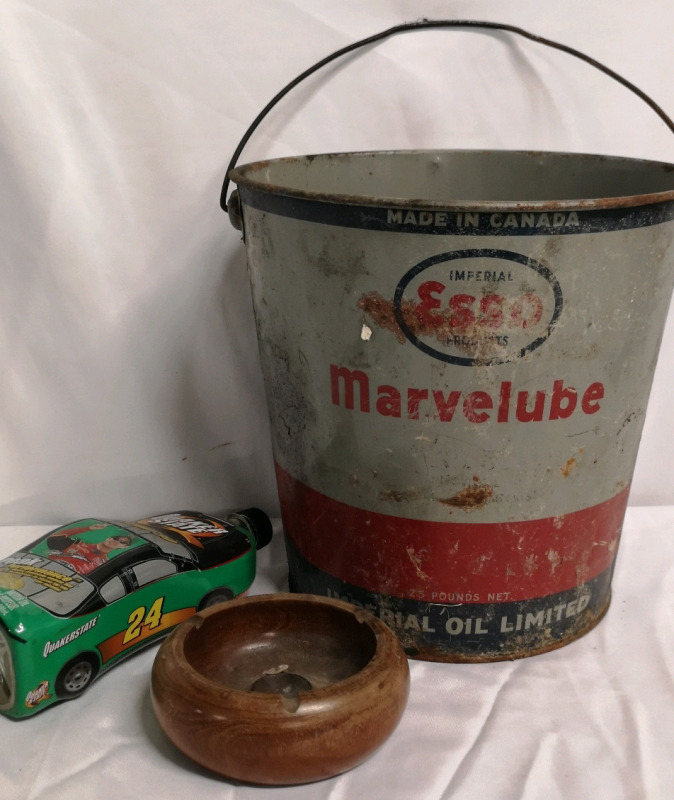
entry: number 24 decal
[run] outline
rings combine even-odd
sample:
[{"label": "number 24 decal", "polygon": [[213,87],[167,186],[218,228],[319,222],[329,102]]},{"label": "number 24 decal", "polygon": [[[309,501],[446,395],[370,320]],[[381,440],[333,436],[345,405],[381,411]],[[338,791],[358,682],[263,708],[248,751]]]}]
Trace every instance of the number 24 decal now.
[{"label": "number 24 decal", "polygon": [[162,610],[165,597],[159,597],[154,602],[148,611],[145,606],[140,606],[131,613],[128,619],[129,626],[124,636],[122,644],[125,645],[137,638],[141,635],[143,626],[152,631],[160,626],[162,618]]}]

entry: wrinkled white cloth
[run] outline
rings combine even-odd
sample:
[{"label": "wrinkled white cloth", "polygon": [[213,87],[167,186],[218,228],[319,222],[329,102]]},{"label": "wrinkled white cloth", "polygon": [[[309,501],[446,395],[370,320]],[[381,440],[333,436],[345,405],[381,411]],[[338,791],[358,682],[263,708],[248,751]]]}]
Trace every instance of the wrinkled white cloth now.
[{"label": "wrinkled white cloth", "polygon": [[[517,25],[582,50],[633,81],[674,116],[673,6],[665,0],[569,0],[559,3],[446,0],[246,0],[142,0],[133,4],[119,0],[2,0],[0,11],[0,554],[5,555],[53,526],[88,515],[128,519],[187,506],[210,511],[253,504],[277,513],[269,430],[242,242],[218,205],[227,163],[247,126],[281,87],[320,58],[360,38],[416,18],[483,18]],[[392,800],[670,800],[674,793],[674,678],[673,627],[674,421],[670,397],[674,379],[674,315],[670,313],[647,415],[608,617],[591,634],[555,652],[516,662],[457,666],[412,662],[412,689],[407,711],[394,735],[367,763],[341,777],[311,786],[265,790],[225,783],[191,764],[168,743],[154,717],[149,697],[149,674],[156,647],[111,670],[81,698],[19,723],[0,717],[0,796],[4,800],[178,798],[333,800],[357,797]],[[585,151],[674,162],[674,136],[645,104],[610,79],[569,56],[502,33],[428,30],[399,36],[326,69],[289,95],[256,132],[240,161],[318,152],[425,147]],[[285,559],[279,535],[262,555],[256,593],[285,588]]]},{"label": "wrinkled white cloth", "polygon": [[[21,722],[0,717],[0,796],[5,800],[68,800],[75,796],[104,800],[197,797],[203,800],[330,800],[359,797],[387,800],[588,800],[670,800],[674,787],[674,648],[672,644],[674,580],[674,506],[629,508],[614,579],[612,605],[603,621],[584,637],[553,652],[518,661],[468,665],[437,664],[411,661],[411,690],[407,708],[396,731],[368,761],[342,776],[303,787],[263,788],[231,784],[194,765],[168,742],[154,715],[149,694],[150,671],[158,646],[149,648],[111,670],[78,699],[55,706]],[[254,594],[287,589],[282,538],[278,531],[271,545],[261,552]],[[43,532],[45,528],[0,529],[9,552]]]},{"label": "wrinkled white cloth", "polygon": [[[0,524],[58,524],[89,514],[131,519],[180,506],[214,510],[252,504],[277,510],[268,423],[242,242],[218,204],[225,168],[247,126],[279,88],[327,54],[373,33],[420,18],[483,18],[520,26],[586,52],[631,79],[674,116],[673,56],[669,35],[674,12],[666,1],[570,0],[562,4],[403,0],[361,3],[338,0],[223,0],[78,3],[71,0],[6,0],[0,6],[0,261],[3,270],[0,297]],[[576,150],[674,161],[674,135],[640,99],[578,59],[515,36],[496,32],[441,30],[401,34],[332,65],[297,88],[265,119],[239,161],[318,152],[426,147]],[[674,415],[670,414],[674,342],[670,323],[666,331],[632,492],[633,504],[674,503],[674,486],[661,477],[674,471]]]}]

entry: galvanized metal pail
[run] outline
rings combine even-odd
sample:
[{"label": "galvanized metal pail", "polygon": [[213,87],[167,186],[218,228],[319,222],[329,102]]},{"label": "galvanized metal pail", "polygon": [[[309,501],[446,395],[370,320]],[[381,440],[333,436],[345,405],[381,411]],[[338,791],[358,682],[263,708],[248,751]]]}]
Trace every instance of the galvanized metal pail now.
[{"label": "galvanized metal pail", "polygon": [[242,217],[269,409],[292,589],[359,602],[387,622],[397,633],[410,656],[432,660],[471,661],[522,657],[560,646],[591,629],[608,609],[612,574],[650,386],[674,279],[674,167],[668,164],[590,155],[492,151],[408,151],[337,154],[280,159],[236,168],[231,174],[240,194],[229,203],[235,218]]}]

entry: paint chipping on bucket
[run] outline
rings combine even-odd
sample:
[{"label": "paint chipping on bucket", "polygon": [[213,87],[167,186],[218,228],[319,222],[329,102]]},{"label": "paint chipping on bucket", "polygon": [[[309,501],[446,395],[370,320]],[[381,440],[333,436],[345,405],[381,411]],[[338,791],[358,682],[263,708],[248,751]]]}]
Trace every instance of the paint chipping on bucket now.
[{"label": "paint chipping on bucket", "polygon": [[[386,301],[378,292],[374,291],[362,296],[357,303],[357,307],[366,313],[370,318],[373,324],[383,330],[390,331],[401,345],[407,341],[396,320],[392,300]],[[411,326],[416,326],[415,307],[412,303],[406,303],[403,307],[403,313]]]}]

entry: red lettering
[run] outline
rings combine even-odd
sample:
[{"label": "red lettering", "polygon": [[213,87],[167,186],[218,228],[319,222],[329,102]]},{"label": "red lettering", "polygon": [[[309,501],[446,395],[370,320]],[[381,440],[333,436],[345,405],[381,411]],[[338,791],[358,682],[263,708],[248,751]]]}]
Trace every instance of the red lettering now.
[{"label": "red lettering", "polygon": [[483,391],[476,391],[471,393],[464,399],[463,408],[464,415],[469,422],[478,423],[486,422],[491,416],[486,412],[493,408],[493,401],[490,395]]},{"label": "red lettering", "polygon": [[[605,396],[604,383],[594,381],[581,393],[573,386],[566,386],[561,378],[552,382],[552,389],[519,390],[515,401],[511,381],[502,381],[498,387],[498,394],[485,391],[477,390],[465,394],[459,389],[447,390],[410,387],[402,390],[393,385],[383,384],[378,386],[375,407],[377,413],[384,417],[401,419],[403,391],[407,398],[407,419],[419,421],[421,414],[421,403],[431,397],[440,422],[452,422],[461,401],[464,418],[470,423],[481,424],[493,419],[499,423],[509,423],[511,416],[511,403],[514,407],[514,418],[521,423],[533,422],[565,420],[581,410],[586,416],[600,412],[600,402]],[[330,368],[332,404],[352,410],[357,407],[361,412],[370,413],[369,376],[363,371],[339,367],[333,364]],[[549,409],[546,414],[546,399],[550,395]],[[423,413],[429,416],[432,412],[430,408]]]},{"label": "red lettering", "polygon": [[589,415],[596,413],[600,410],[600,407],[598,401],[604,398],[604,385],[600,382],[594,382],[586,390],[581,401],[581,405],[583,412]]},{"label": "red lettering", "polygon": [[471,307],[475,302],[476,298],[466,294],[457,294],[452,296],[449,302],[449,309],[453,312],[449,320],[450,327],[460,330],[467,330],[475,325],[475,315]]},{"label": "red lettering", "polygon": [[430,313],[435,309],[441,308],[441,299],[435,295],[440,294],[445,290],[445,285],[436,281],[428,281],[421,284],[418,289],[418,295],[422,301],[416,308],[416,313],[421,323],[425,325],[439,326],[443,320],[441,315]]},{"label": "red lettering", "polygon": [[438,411],[439,417],[442,422],[451,422],[458,403],[461,396],[461,391],[456,390],[450,392],[446,400],[442,391],[434,390],[432,394]]},{"label": "red lettering", "polygon": [[369,380],[367,374],[360,370],[350,370],[347,368],[330,365],[331,383],[331,389],[332,403],[335,405],[340,405],[341,396],[340,387],[340,379],[344,388],[344,404],[345,408],[354,410],[354,387],[357,382],[359,388],[360,410],[366,413],[370,411],[369,396]]},{"label": "red lettering", "polygon": [[408,418],[416,420],[419,419],[419,405],[422,400],[428,399],[429,393],[427,389],[408,388]]},{"label": "red lettering", "polygon": [[551,400],[550,415],[550,420],[565,419],[571,416],[575,409],[577,404],[577,393],[574,387],[563,388],[563,380],[556,380],[553,385]]},{"label": "red lettering", "polygon": [[479,321],[479,325],[484,328],[497,329],[503,325],[504,321],[504,314],[502,308],[504,300],[502,296],[494,294],[482,296],[480,303],[480,309],[483,315]]},{"label": "red lettering", "polygon": [[[536,293],[528,292],[512,299],[493,293],[482,296],[479,301],[479,314],[475,309],[477,298],[473,295],[458,293],[449,298],[448,304],[450,328],[459,331],[468,331],[477,326],[490,330],[502,330],[508,327],[531,328],[541,321],[544,311],[543,301]],[[446,321],[446,313],[439,312],[442,306],[442,295],[447,287],[439,281],[427,281],[418,286],[417,293],[421,301],[415,308],[419,322],[423,325],[437,328]],[[487,271],[475,273],[469,270],[466,274],[470,279],[475,275],[492,276],[491,272]]]},{"label": "red lettering", "polygon": [[499,395],[499,401],[497,421],[500,423],[508,422],[509,416],[509,409],[511,393],[511,382],[502,382]]},{"label": "red lettering", "polygon": [[541,421],[543,417],[545,398],[547,394],[543,391],[537,391],[535,395],[534,407],[531,411],[528,409],[529,391],[520,391],[518,394],[516,410],[516,417],[518,421],[522,422]]},{"label": "red lettering", "polygon": [[539,322],[542,317],[543,311],[543,304],[541,299],[534,293],[526,293],[515,299],[512,303],[510,309],[510,317],[512,321],[516,326],[524,328],[531,327]]},{"label": "red lettering", "polygon": [[401,395],[398,389],[392,386],[386,385],[382,385],[378,387],[378,398],[376,402],[376,411],[383,416],[387,416],[401,418]]}]

